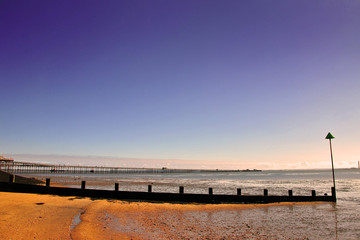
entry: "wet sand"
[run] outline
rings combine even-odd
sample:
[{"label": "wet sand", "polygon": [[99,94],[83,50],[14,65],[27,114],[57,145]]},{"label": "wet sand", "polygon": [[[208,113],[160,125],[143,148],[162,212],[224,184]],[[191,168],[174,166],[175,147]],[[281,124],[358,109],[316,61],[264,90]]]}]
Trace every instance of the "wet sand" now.
[{"label": "wet sand", "polygon": [[[86,198],[65,197],[46,195],[0,192],[0,239],[72,239],[76,240],[85,239],[307,239],[314,239],[321,233],[306,233],[308,226],[314,226],[311,222],[307,224],[299,221],[304,221],[314,208],[332,208],[328,203],[318,204],[285,203],[279,204],[253,205],[225,204],[221,205],[211,204],[178,204],[160,203],[130,202],[114,200],[94,200]],[[288,224],[297,224],[300,231],[288,228]],[[331,239],[333,235],[324,235]],[[287,223],[291,218],[293,223]]]}]

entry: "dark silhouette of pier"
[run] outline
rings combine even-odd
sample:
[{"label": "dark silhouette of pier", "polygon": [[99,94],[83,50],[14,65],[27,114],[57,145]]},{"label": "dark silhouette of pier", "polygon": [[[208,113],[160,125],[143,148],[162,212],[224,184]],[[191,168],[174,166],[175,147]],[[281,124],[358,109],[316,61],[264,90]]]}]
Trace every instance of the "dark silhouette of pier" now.
[{"label": "dark silhouette of pier", "polygon": [[28,162],[8,161],[0,161],[0,170],[10,173],[16,174],[20,174],[24,173],[29,174],[55,174],[59,173],[64,174],[105,174],[130,174],[155,173],[153,174],[162,173],[189,173],[212,172],[242,172],[261,171],[256,169],[252,170],[247,169],[245,170],[224,170],[214,169],[216,170],[208,169],[173,169],[162,167],[164,168],[137,168],[115,167],[93,166],[60,165],[52,164],[32,163]]}]

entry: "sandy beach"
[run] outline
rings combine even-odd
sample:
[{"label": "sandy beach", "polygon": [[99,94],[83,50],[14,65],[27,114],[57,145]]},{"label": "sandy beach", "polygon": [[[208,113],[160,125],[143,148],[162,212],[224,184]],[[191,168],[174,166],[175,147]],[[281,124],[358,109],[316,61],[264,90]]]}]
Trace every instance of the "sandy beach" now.
[{"label": "sandy beach", "polygon": [[[0,199],[1,208],[0,217],[0,239],[72,239],[76,240],[85,239],[279,239],[279,235],[286,239],[306,239],[309,234],[305,233],[295,236],[292,229],[287,229],[287,224],[282,226],[273,221],[274,225],[270,228],[264,220],[264,213],[269,215],[269,209],[284,209],[288,210],[295,207],[305,207],[328,206],[328,204],[297,204],[291,203],[256,205],[240,205],[226,204],[222,205],[204,204],[176,204],[162,203],[130,202],[114,200],[97,200],[86,198],[65,197],[46,195],[0,192]],[[275,217],[285,220],[280,210]],[[290,234],[281,234],[282,229]]]}]

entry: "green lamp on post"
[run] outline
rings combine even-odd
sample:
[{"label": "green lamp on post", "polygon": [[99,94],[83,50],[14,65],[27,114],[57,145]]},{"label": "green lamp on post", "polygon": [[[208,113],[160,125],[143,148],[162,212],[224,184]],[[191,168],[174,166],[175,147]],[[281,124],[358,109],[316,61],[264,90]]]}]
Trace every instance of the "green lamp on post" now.
[{"label": "green lamp on post", "polygon": [[334,168],[333,157],[332,148],[331,139],[332,139],[335,137],[329,132],[326,137],[325,139],[329,139],[330,147],[331,160],[332,168],[333,185],[332,192],[332,197],[333,195],[335,202],[336,200],[336,195],[335,178]]}]

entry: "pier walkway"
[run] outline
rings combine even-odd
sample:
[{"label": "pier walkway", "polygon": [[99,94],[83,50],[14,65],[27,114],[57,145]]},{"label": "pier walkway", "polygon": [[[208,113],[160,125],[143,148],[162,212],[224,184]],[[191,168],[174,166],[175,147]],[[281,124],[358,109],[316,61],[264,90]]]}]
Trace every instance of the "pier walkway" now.
[{"label": "pier walkway", "polygon": [[78,166],[49,164],[35,163],[26,162],[10,161],[0,161],[0,170],[6,172],[14,174],[19,174],[23,173],[32,174],[74,174],[72,173],[81,174],[125,174],[158,173],[188,173],[211,172],[242,172],[261,171],[256,169],[252,170],[225,170],[197,169],[173,169],[162,167],[164,168],[136,168],[116,167],[94,166]]}]

